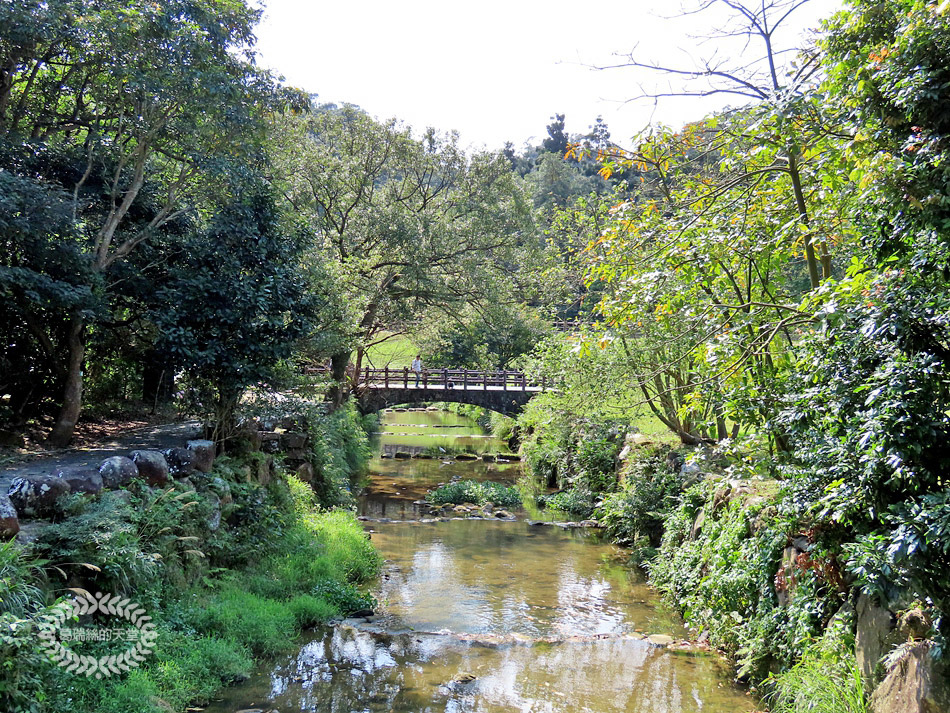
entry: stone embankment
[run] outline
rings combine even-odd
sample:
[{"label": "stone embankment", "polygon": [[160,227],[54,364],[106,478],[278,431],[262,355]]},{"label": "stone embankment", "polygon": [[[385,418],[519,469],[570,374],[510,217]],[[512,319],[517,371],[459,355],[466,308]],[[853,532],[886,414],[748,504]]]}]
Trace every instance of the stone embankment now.
[{"label": "stone embankment", "polygon": [[[0,493],[0,539],[16,537],[22,541],[29,539],[22,526],[30,521],[57,518],[61,513],[61,499],[72,494],[98,495],[108,491],[123,490],[138,479],[150,487],[164,488],[176,481],[190,487],[189,475],[211,472],[217,453],[216,445],[209,439],[190,439],[183,446],[164,449],[136,449],[108,457],[97,464],[83,465],[58,465],[52,462],[45,466],[46,472],[36,472],[35,465],[23,474],[13,476],[5,493]],[[260,454],[253,460],[253,472],[248,471],[247,478],[265,485],[274,476],[274,456],[281,455],[286,468],[306,482],[311,482],[315,474],[310,459],[310,437],[305,424],[297,417],[289,417],[276,422],[253,421],[245,423],[229,444],[229,450]]]}]

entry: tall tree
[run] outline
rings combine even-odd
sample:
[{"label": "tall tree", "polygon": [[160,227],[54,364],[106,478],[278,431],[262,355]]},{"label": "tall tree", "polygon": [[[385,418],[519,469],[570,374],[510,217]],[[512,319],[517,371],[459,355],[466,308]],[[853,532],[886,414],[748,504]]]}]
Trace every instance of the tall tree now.
[{"label": "tall tree", "polygon": [[[111,270],[195,202],[203,169],[223,155],[232,156],[256,134],[255,104],[270,90],[270,82],[253,68],[250,52],[253,26],[260,14],[239,0],[172,0],[168,2],[63,0],[45,3],[22,1],[4,5],[4,26],[15,30],[0,43],[0,131],[7,142],[35,141],[34,152],[50,147],[79,159],[78,166],[48,178],[72,195],[74,223],[81,229],[80,248],[98,289],[108,289]],[[55,446],[69,442],[81,409],[88,312],[74,308],[67,313],[62,407],[48,441]],[[25,310],[42,311],[42,304],[26,303]]]},{"label": "tall tree", "polygon": [[[819,58],[813,48],[780,46],[780,35],[795,14],[809,0],[701,0],[686,14],[707,16],[714,30],[703,43],[712,48],[692,66],[666,65],[643,59],[636,52],[628,54],[618,67],[634,68],[662,78],[666,84],[662,87],[642,86],[637,98],[655,101],[667,97],[690,96],[722,96],[735,97],[755,108],[758,142],[768,144],[775,149],[775,161],[769,166],[758,165],[741,180],[753,184],[763,172],[782,173],[789,181],[788,197],[793,203],[802,230],[806,269],[813,289],[832,274],[832,260],[826,235],[813,227],[809,199],[816,187],[806,185],[801,162],[815,155],[814,140],[826,133],[820,125],[824,117],[815,112],[812,91]],[[721,183],[710,185],[709,197],[715,198]],[[756,147],[748,158],[755,164]],[[734,173],[726,182],[738,180]],[[730,51],[733,45],[738,51],[738,56]],[[673,81],[683,82],[678,89]]]},{"label": "tall tree", "polygon": [[[504,155],[480,152],[469,157],[460,149],[455,135],[443,136],[430,129],[419,140],[395,121],[380,123],[354,107],[318,108],[311,114],[283,116],[274,128],[274,152],[281,188],[293,210],[310,223],[316,235],[315,249],[336,268],[353,312],[352,335],[358,369],[368,347],[431,311],[453,312],[462,304],[478,302],[504,286],[498,279],[509,251],[532,225]],[[341,382],[352,352],[346,348],[333,357],[334,376]]]},{"label": "tall tree", "polygon": [[555,114],[552,118],[552,123],[547,126],[547,131],[548,135],[542,142],[542,150],[564,156],[570,142],[569,137],[565,129],[565,114]]}]

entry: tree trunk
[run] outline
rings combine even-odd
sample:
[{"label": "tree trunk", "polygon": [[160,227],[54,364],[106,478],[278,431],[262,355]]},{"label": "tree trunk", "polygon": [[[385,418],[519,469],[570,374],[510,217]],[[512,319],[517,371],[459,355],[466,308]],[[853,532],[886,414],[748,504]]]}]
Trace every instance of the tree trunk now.
[{"label": "tree trunk", "polygon": [[52,430],[45,441],[49,446],[59,448],[67,446],[72,439],[82,406],[83,368],[85,351],[84,336],[84,320],[75,314],[71,319],[67,336],[68,358],[62,407]]},{"label": "tree trunk", "polygon": [[236,409],[242,393],[241,389],[225,386],[219,386],[215,407],[215,422],[212,437],[218,453],[224,452],[224,446],[234,435],[237,429]]},{"label": "tree trunk", "polygon": [[157,410],[158,406],[166,404],[172,400],[174,389],[174,371],[169,365],[162,362],[154,352],[147,352],[143,363],[142,382],[142,397],[145,402],[151,404],[153,413]]},{"label": "tree trunk", "polygon": [[330,375],[332,382],[328,395],[328,401],[330,402],[332,411],[338,409],[343,403],[348,395],[349,391],[347,380],[346,368],[349,363],[351,352],[347,351],[342,353],[336,354],[331,357]]}]

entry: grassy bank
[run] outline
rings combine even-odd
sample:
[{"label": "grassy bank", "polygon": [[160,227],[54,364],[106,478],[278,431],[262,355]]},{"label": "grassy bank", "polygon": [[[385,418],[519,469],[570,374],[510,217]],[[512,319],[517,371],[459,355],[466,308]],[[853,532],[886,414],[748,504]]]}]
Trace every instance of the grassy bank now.
[{"label": "grassy bank", "polygon": [[[338,616],[375,604],[359,587],[377,573],[381,560],[351,512],[324,509],[313,488],[279,469],[262,483],[248,477],[258,470],[239,460],[221,457],[210,474],[197,473],[160,490],[135,482],[128,490],[106,493],[98,498],[71,496],[57,520],[39,527],[29,548],[6,542],[0,549],[0,709],[14,713],[167,713],[206,703],[221,686],[246,678],[257,661],[292,649],[300,632]],[[119,595],[141,604],[158,629],[154,652],[129,672],[100,679],[73,674],[52,663],[39,649],[37,624],[65,598],[81,590]],[[323,492],[333,485],[345,490],[340,481],[348,468],[358,466],[358,448],[350,453],[350,464],[321,456],[321,449],[332,447],[324,441],[314,446],[314,460],[322,466]],[[97,657],[127,648],[114,643],[86,642],[69,644],[76,652]],[[318,425],[324,436],[343,436],[352,420],[344,414]],[[346,500],[342,491],[333,499]]]}]

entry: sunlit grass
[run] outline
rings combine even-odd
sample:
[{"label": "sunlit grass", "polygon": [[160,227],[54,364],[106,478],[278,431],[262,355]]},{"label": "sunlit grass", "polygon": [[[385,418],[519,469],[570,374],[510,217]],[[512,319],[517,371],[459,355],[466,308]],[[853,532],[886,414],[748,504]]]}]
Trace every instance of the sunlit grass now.
[{"label": "sunlit grass", "polygon": [[410,367],[413,359],[419,352],[417,347],[408,335],[394,335],[383,342],[375,345],[368,349],[365,357],[370,367],[379,368],[401,369]]}]

